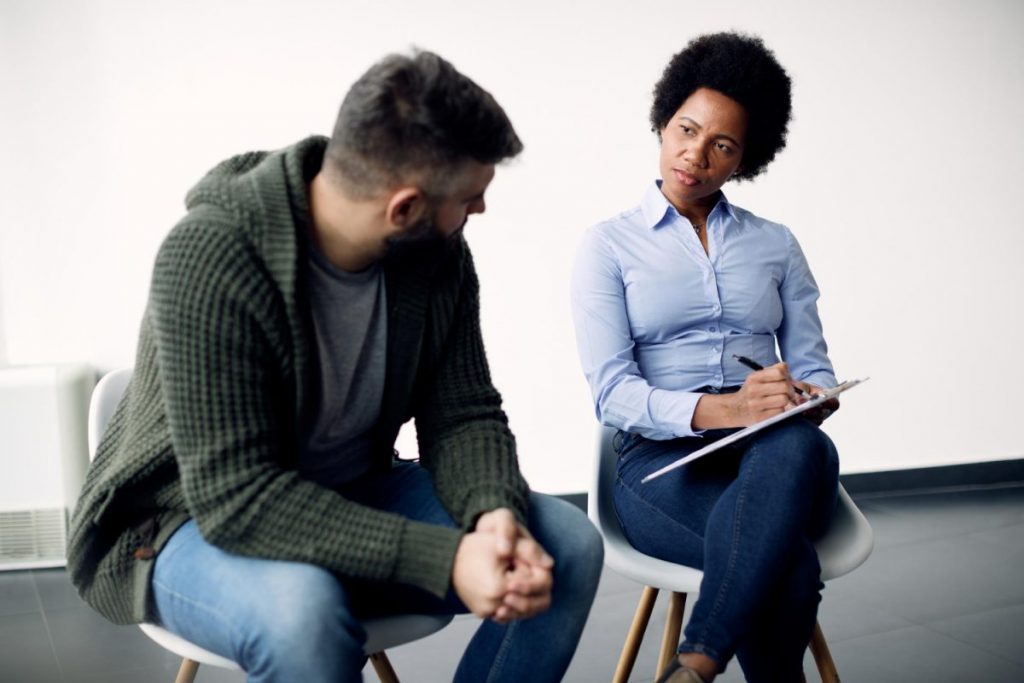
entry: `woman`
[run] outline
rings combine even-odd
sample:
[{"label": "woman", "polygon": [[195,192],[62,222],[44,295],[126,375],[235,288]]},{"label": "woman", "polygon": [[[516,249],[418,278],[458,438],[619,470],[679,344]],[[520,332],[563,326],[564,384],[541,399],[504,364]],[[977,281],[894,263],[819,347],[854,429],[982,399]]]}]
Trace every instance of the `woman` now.
[{"label": "woman", "polygon": [[[660,681],[711,681],[736,653],[748,681],[800,681],[803,653],[814,628],[821,587],[819,564],[812,542],[825,531],[836,503],[839,456],[818,424],[839,406],[834,400],[808,416],[789,419],[744,441],[642,485],[642,477],[708,443],[806,400],[797,390],[811,394],[835,383],[816,307],[818,289],[797,242],[788,229],[729,203],[720,188],[729,180],[758,176],[784,145],[791,108],[790,78],[759,39],[730,32],[699,37],[671,60],[655,89],[650,121],[660,140],[660,180],[650,186],[639,205],[590,229],[583,240],[573,274],[572,297],[579,352],[601,422],[619,429],[615,442],[619,458],[614,504],[630,543],[646,554],[704,570],[703,584],[676,659]],[[752,359],[765,368],[752,373],[736,356]]]}]

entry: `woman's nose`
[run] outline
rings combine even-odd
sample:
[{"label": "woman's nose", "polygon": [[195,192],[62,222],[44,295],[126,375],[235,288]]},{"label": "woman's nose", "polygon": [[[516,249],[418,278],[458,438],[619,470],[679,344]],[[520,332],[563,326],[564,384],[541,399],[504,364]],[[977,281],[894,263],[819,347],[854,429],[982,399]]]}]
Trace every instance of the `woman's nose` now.
[{"label": "woman's nose", "polygon": [[707,162],[708,156],[704,147],[700,142],[694,141],[684,149],[683,155],[683,159],[694,166],[703,169],[707,167]]}]

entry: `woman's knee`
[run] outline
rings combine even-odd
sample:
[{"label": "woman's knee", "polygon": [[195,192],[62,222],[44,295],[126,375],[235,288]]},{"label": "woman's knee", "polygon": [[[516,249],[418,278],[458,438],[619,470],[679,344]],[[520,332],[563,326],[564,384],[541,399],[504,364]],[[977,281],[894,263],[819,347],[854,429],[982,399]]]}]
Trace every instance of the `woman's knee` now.
[{"label": "woman's knee", "polygon": [[798,417],[787,421],[766,433],[762,439],[756,440],[750,448],[759,452],[768,451],[767,455],[777,465],[784,465],[786,470],[792,474],[805,475],[820,484],[826,484],[838,478],[839,458],[838,453],[831,439],[818,427],[806,420]]}]

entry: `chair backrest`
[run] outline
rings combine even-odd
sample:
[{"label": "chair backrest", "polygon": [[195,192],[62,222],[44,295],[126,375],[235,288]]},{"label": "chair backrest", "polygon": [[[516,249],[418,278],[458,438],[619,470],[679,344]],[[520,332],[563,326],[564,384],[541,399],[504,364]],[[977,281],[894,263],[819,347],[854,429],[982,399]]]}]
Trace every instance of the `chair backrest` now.
[{"label": "chair backrest", "polygon": [[612,441],[617,430],[610,427],[599,427],[598,445],[588,498],[588,515],[603,537],[605,548],[605,563],[616,572],[641,583],[663,589],[687,593],[698,591],[702,576],[702,571],[648,556],[634,549],[626,538],[614,509],[613,491],[617,470],[617,458]]},{"label": "chair backrest", "polygon": [[598,446],[588,499],[588,516],[604,536],[615,536],[622,537],[623,532],[613,507],[611,492],[613,488],[616,474],[616,462],[617,456],[612,445],[612,440],[616,432],[614,428],[601,426],[598,432]]},{"label": "chair backrest", "polygon": [[122,368],[108,373],[98,382],[91,395],[88,420],[88,444],[90,461],[94,458],[101,438],[121,399],[127,387],[132,375],[132,368]]}]

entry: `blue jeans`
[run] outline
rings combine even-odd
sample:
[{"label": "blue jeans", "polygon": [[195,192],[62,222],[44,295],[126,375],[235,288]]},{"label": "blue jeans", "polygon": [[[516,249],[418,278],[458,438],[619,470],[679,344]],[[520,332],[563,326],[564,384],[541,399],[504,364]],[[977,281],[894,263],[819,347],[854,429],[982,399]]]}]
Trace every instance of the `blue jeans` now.
[{"label": "blue jeans", "polygon": [[[317,566],[232,555],[204,541],[194,521],[189,521],[173,534],[157,558],[151,585],[161,625],[200,646],[238,662],[252,682],[280,681],[310,683],[359,681],[366,660],[362,647],[366,637],[359,619],[397,613],[451,614],[468,612],[451,589],[444,600],[412,586],[344,580]],[[551,607],[542,615],[502,626],[486,619],[477,630],[459,664],[454,680],[476,683],[508,681],[558,681],[569,666],[595,594],[603,561],[602,539],[583,513],[570,504],[552,497],[531,493],[527,527],[555,561]],[[456,527],[436,496],[429,473],[415,463],[398,463],[390,472],[367,475],[344,487],[341,493],[358,502],[424,522]]]},{"label": "blue jeans", "polygon": [[678,651],[703,653],[716,661],[721,671],[735,653],[749,683],[800,681],[803,654],[814,629],[821,588],[820,567],[812,542],[826,531],[837,501],[838,455],[830,439],[810,422],[798,416],[644,484],[642,477],[732,431],[710,429],[703,437],[657,441],[620,431],[614,441],[619,457],[614,503],[629,543],[647,555],[704,570],[701,589]]}]

